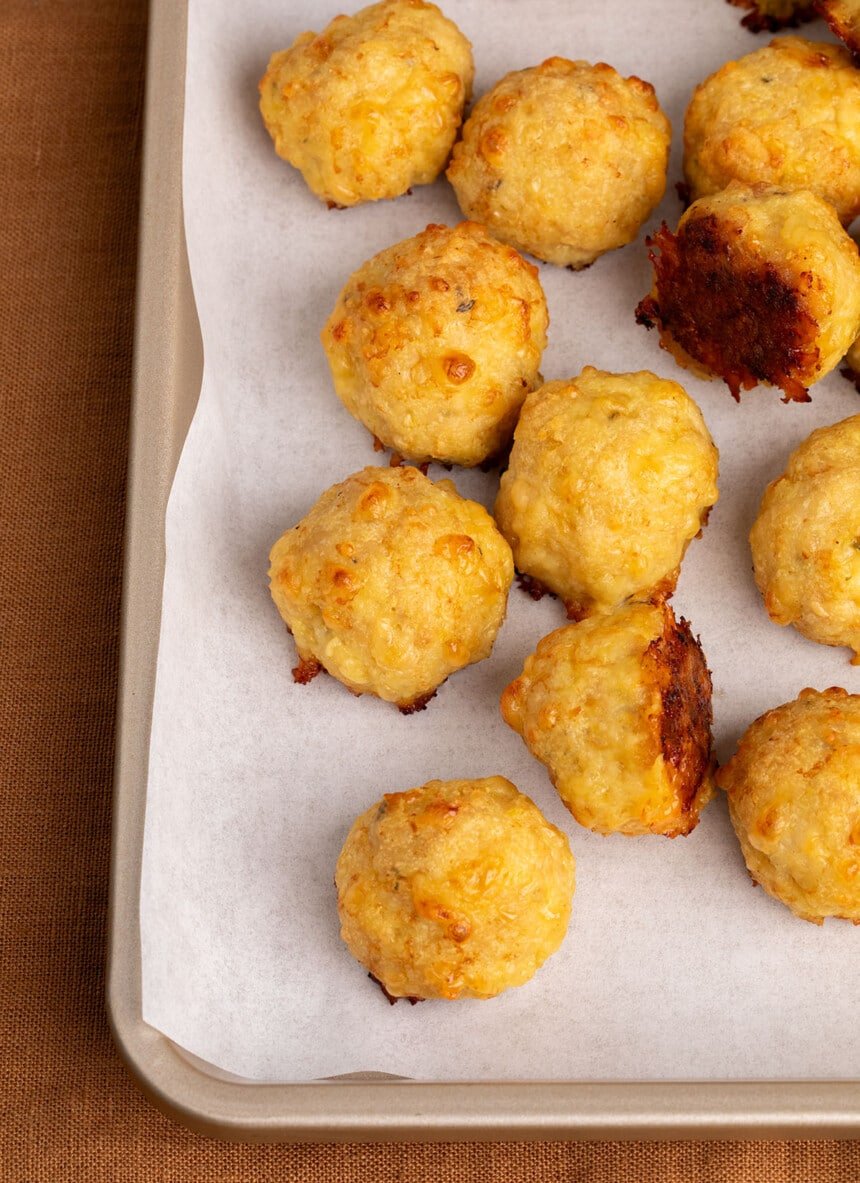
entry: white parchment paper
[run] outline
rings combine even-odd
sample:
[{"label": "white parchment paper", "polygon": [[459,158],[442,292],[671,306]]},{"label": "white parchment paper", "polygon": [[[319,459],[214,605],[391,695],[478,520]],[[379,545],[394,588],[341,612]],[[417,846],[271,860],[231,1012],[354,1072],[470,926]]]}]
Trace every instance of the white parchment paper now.
[{"label": "white parchment paper", "polygon": [[[307,511],[325,487],[375,459],[367,432],[344,411],[333,392],[317,335],[345,278],[370,255],[432,222],[459,219],[452,192],[444,181],[396,201],[332,213],[310,196],[298,174],[276,158],[256,108],[256,84],[270,53],[307,28],[322,28],[342,0],[191,0],[183,173],[188,245],[206,358],[201,398],[175,481],[167,517],[167,564],[149,778],[141,908],[144,1018],[188,1049],[226,1070],[256,1079],[292,1081],[363,1070],[439,1079],[846,1078],[860,1074],[858,929],[832,921],[820,929],[802,922],[750,885],[720,797],[688,839],[599,837],[578,828],[562,807],[543,770],[499,717],[497,697],[540,637],[563,622],[561,606],[512,591],[508,618],[491,659],[452,677],[424,713],[407,718],[371,698],[356,699],[329,677],[300,688],[291,682],[292,644],[268,596],[266,574],[269,545]],[[336,856],[353,818],[381,794],[440,778],[506,774],[570,835],[579,870],[573,917],[566,943],[529,984],[490,1002],[388,1004],[340,943],[332,878]],[[838,374],[815,388],[811,405],[781,405],[777,391],[754,390],[737,407],[722,384],[701,383],[679,369],[632,317],[651,277],[642,239],[583,273],[541,267],[552,319],[544,376],[571,377],[586,363],[617,372],[646,368],[683,382],[700,404],[721,452],[721,498],[703,538],[689,550],[675,603],[700,633],[714,674],[716,729],[722,757],[752,718],[807,686],[860,688],[846,652],[815,645],[768,622],[754,585],[746,538],[762,489],[812,428],[860,411],[858,396]],[[766,43],[738,27],[739,13],[718,0],[544,0],[446,0],[445,8],[475,44],[478,95],[504,73],[556,54],[608,62],[653,81],[676,130],[670,182],[679,178],[682,112],[695,83],[725,61]],[[454,471],[461,492],[491,503],[497,476]],[[681,208],[672,189],[650,225],[675,224]]]}]

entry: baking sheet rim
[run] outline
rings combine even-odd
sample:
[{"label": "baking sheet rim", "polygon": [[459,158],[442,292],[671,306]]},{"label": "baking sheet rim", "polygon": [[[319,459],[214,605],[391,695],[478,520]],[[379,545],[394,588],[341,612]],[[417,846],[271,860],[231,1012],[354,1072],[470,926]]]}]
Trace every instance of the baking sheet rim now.
[{"label": "baking sheet rim", "polygon": [[172,478],[199,391],[203,357],[184,243],[181,191],[182,131],[188,0],[151,0],[148,50],[124,576],[109,914],[107,1010],[116,1046],[140,1086],[160,1109],[194,1130],[215,1137],[247,1141],[299,1141],[727,1138],[828,1136],[851,1138],[860,1135],[860,1081],[780,1082],[423,1083],[376,1079],[293,1084],[259,1084],[232,1079],[195,1059],[142,1021],[139,895],[146,798],[149,733],[155,680],[164,562],[164,516]]}]

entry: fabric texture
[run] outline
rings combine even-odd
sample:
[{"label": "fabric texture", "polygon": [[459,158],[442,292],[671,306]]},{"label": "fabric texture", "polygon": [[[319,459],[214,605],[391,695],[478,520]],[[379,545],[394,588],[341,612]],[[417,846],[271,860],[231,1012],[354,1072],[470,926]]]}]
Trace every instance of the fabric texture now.
[{"label": "fabric texture", "polygon": [[102,1006],[124,487],[130,386],[137,205],[146,8],[142,0],[5,0],[0,6],[0,156],[0,253],[3,281],[0,291],[0,530],[3,539],[0,587],[0,1176],[5,1183],[78,1180],[94,1183],[279,1180],[337,1183],[386,1180],[508,1181],[693,1181],[820,1183],[860,1179],[860,1144],[830,1142],[263,1147],[227,1145],[198,1138],[156,1112],[138,1093],[113,1050]]}]

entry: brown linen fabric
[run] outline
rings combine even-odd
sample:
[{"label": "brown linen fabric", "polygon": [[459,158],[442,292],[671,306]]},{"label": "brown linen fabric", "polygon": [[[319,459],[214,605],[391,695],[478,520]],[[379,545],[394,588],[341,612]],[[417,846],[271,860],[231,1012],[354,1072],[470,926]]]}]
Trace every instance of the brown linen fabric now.
[{"label": "brown linen fabric", "polygon": [[3,282],[0,291],[0,537],[0,655],[0,1179],[5,1183],[107,1183],[295,1180],[330,1183],[425,1180],[547,1183],[551,1180],[761,1183],[826,1183],[860,1179],[860,1144],[825,1142],[781,1143],[574,1144],[282,1147],[236,1146],[199,1139],[159,1114],[138,1094],[112,1048],[103,1012],[103,976],[124,489],[129,398],[141,105],[146,12],[143,0],[3,0],[0,4],[0,246]]}]

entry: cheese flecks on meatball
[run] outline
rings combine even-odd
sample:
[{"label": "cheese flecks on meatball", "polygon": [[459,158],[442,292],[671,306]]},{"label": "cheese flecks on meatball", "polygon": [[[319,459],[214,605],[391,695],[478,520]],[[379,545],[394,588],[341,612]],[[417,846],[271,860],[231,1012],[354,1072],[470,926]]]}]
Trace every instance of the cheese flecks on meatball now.
[{"label": "cheese flecks on meatball", "polygon": [[814,431],[791,455],[784,474],[767,486],[750,538],[756,580],[770,618],[780,625],[792,625],[808,638],[829,645],[846,646],[853,650],[855,665],[860,659],[860,415]]},{"label": "cheese flecks on meatball", "polygon": [[379,253],[350,276],[321,335],[336,389],[344,405],[388,448],[419,463],[430,459],[472,467],[498,454],[508,444],[524,397],[540,382],[539,365],[545,344],[549,313],[536,269],[512,248],[492,239],[480,225],[465,222],[453,228],[433,224],[421,233]]},{"label": "cheese flecks on meatball", "polygon": [[366,468],[326,491],[304,519],[280,538],[270,553],[270,589],[277,608],[292,633],[301,663],[294,672],[297,681],[307,681],[321,667],[357,694],[369,693],[396,704],[406,713],[421,708],[450,674],[488,656],[504,617],[513,571],[511,551],[483,506],[460,497],[450,480],[432,482],[415,468]]},{"label": "cheese flecks on meatball", "polygon": [[659,327],[661,344],[683,365],[703,377],[724,379],[735,398],[760,382],[781,388],[786,401],[809,401],[808,387],[834,369],[860,331],[860,256],[855,242],[842,227],[832,207],[811,192],[732,184],[724,192],[696,200],[682,217],[675,235],[665,226],[648,242],[655,275],[651,293],[637,306],[637,320],[648,328]]},{"label": "cheese flecks on meatball", "polygon": [[764,183],[784,188],[810,190],[831,203],[846,226],[860,213],[860,140],[855,129],[860,125],[860,77],[847,51],[840,46],[792,37],[776,38],[768,46],[726,64],[698,86],[686,112],[684,138],[684,171],[693,199],[719,192],[735,180],[748,184]]},{"label": "cheese flecks on meatball", "polygon": [[512,548],[517,569],[560,597],[572,618],[611,610],[629,598],[658,600],[672,594],[686,547],[701,529],[717,496],[717,453],[698,407],[680,385],[649,373],[609,374],[587,366],[575,380],[550,382],[527,396],[517,427],[509,465],[502,477],[495,509],[496,520]]},{"label": "cheese flecks on meatball", "polygon": [[389,998],[431,999],[490,998],[511,987],[524,984],[560,945],[568,928],[576,870],[566,837],[545,819],[535,804],[504,777],[495,776],[476,780],[432,781],[419,788],[386,795],[356,820],[340,853],[335,876],[342,936],[351,953],[381,985]]},{"label": "cheese flecks on meatball", "polygon": [[546,768],[564,803],[580,824],[603,833],[685,835],[697,826],[700,811],[712,796],[711,680],[701,648],[685,620],[676,621],[669,605],[635,604],[561,628],[541,640],[535,653],[526,659],[523,673],[503,691],[501,714]]},{"label": "cheese flecks on meatball", "polygon": [[554,57],[537,67],[509,73],[478,101],[465,124],[447,173],[465,215],[486,225],[493,235],[541,259],[577,269],[588,265],[603,253],[630,243],[664,194],[671,129],[650,84],[634,77],[625,79],[610,66]]},{"label": "cheese flecks on meatball", "polygon": [[445,166],[462,119],[463,108],[470,95],[474,71],[470,43],[434,4],[418,0],[383,0],[350,16],[337,16],[322,33],[303,32],[289,49],[274,54],[260,83],[260,111],[277,153],[300,171],[312,192],[331,205],[344,206],[398,196],[414,185],[432,182]]},{"label": "cheese flecks on meatball", "polygon": [[804,689],[797,699],[764,714],[749,727],[740,740],[736,754],[717,774],[718,785],[726,791],[731,817],[751,878],[800,918],[819,924],[829,916],[860,923],[860,698],[836,687],[823,691]]}]

